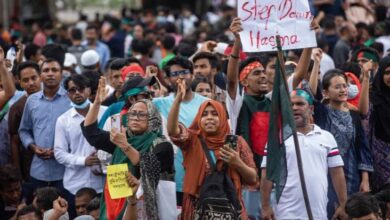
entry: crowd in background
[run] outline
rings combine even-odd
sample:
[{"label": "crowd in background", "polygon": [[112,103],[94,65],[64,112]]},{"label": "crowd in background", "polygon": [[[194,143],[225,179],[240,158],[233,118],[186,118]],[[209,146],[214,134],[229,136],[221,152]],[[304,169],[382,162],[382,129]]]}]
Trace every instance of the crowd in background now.
[{"label": "crowd in background", "polygon": [[[0,28],[0,219],[196,219],[200,208],[203,182],[216,170],[225,170],[237,201],[234,206],[239,212],[240,219],[284,219],[307,219],[298,180],[295,160],[288,156],[288,179],[281,197],[276,203],[273,186],[266,177],[267,145],[274,79],[277,68],[277,52],[244,53],[241,48],[241,21],[236,16],[236,8],[222,2],[213,4],[204,14],[196,14],[187,5],[178,10],[163,5],[152,9],[131,10],[123,7],[119,15],[105,15],[91,20],[81,13],[77,24],[65,24],[58,21],[35,21],[26,26],[14,18],[9,29]],[[311,10],[314,16],[311,28],[316,31],[317,47],[284,51],[286,75],[301,146],[305,173],[314,219],[360,219],[365,216],[371,219],[390,219],[390,11],[388,1],[350,0],[309,0]],[[136,193],[128,198],[111,199],[106,181],[107,165],[127,163],[129,170],[126,180]],[[234,147],[226,147],[226,137],[230,134],[237,134]],[[163,191],[159,185],[174,183],[174,189]],[[162,204],[163,198],[172,203]]]}]

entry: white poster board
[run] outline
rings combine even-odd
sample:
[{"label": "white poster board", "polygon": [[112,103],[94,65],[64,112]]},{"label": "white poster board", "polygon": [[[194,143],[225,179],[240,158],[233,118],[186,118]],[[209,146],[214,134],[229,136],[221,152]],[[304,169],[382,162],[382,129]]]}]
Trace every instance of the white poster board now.
[{"label": "white poster board", "polygon": [[281,41],[281,45],[283,50],[313,47],[317,47],[315,34],[314,30],[310,30],[310,24],[313,18],[308,4],[308,0],[238,0],[237,5],[238,15],[241,19],[243,29],[240,33],[240,36],[244,52],[276,51],[276,35],[280,35]]}]

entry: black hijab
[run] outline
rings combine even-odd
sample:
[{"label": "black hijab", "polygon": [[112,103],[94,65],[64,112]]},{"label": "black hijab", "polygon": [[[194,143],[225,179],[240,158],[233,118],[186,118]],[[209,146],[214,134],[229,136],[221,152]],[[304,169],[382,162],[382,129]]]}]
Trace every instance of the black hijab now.
[{"label": "black hijab", "polygon": [[373,111],[371,117],[370,124],[371,122],[375,132],[375,136],[379,139],[385,142],[390,143],[390,87],[386,86],[383,79],[385,73],[385,69],[390,66],[390,56],[387,56],[380,61],[378,71],[374,79],[370,96],[370,99],[373,106]]}]

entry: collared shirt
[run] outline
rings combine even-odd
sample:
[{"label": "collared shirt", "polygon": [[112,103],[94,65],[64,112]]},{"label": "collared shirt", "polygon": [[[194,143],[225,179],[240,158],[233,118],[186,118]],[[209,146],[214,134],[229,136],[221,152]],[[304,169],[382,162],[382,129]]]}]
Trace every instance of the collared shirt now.
[{"label": "collared shirt", "polygon": [[[328,199],[327,195],[328,189],[328,169],[336,167],[343,166],[344,164],[339,152],[336,141],[332,134],[322,129],[315,124],[313,130],[306,134],[298,133],[299,148],[301,152],[303,169],[306,184],[310,202],[313,213],[314,219],[323,220],[327,220],[327,214],[326,210]],[[296,153],[294,143],[293,136],[284,141],[286,148],[286,166],[288,170],[286,183],[278,203],[275,208],[276,219],[308,219],[307,213],[303,211],[305,207],[302,190],[300,184]],[[264,157],[261,167],[266,167],[266,157]]]},{"label": "collared shirt", "polygon": [[[54,153],[57,161],[65,166],[65,171],[63,179],[63,184],[65,188],[73,194],[75,194],[81,187],[89,187],[94,189],[99,193],[103,192],[104,180],[103,176],[98,176],[92,173],[92,170],[96,170],[96,166],[85,166],[85,161],[87,157],[97,151],[94,147],[89,144],[83,135],[81,129],[80,124],[84,121],[85,117],[77,112],[75,108],[72,108],[60,116],[57,120],[55,131]],[[98,118],[99,120],[107,107],[100,106]]]},{"label": "collared shirt", "polygon": [[[24,147],[28,148],[29,144],[35,144],[40,147],[49,149],[54,147],[54,143],[55,125],[58,117],[66,111],[71,108],[70,101],[64,89],[61,86],[54,97],[50,99],[45,96],[43,90],[29,96],[25,106],[19,130],[19,135]],[[64,166],[58,163],[54,158],[46,160],[43,160],[36,155],[35,154],[31,165],[30,174],[33,178],[44,181],[54,181],[63,179],[64,170]]]},{"label": "collared shirt", "polygon": [[96,43],[95,47],[91,47],[89,46],[87,41],[85,41],[81,44],[85,46],[86,46],[90,49],[93,49],[99,54],[100,58],[100,67],[101,71],[103,71],[107,63],[111,56],[110,53],[110,51],[107,45],[104,43],[100,41],[96,41]]}]

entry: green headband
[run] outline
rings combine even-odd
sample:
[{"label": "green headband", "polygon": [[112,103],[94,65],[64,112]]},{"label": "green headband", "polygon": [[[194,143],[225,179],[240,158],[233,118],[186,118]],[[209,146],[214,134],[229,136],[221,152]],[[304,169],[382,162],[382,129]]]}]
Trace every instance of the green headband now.
[{"label": "green headband", "polygon": [[309,93],[304,90],[300,89],[295,89],[297,90],[293,90],[291,93],[291,95],[299,96],[304,98],[308,103],[309,105],[313,105],[313,99],[311,95]]},{"label": "green headband", "polygon": [[121,96],[119,100],[123,101],[129,97],[136,95],[142,92],[146,92],[147,91],[146,87],[138,87],[136,88],[135,88],[128,90],[125,94]]}]

